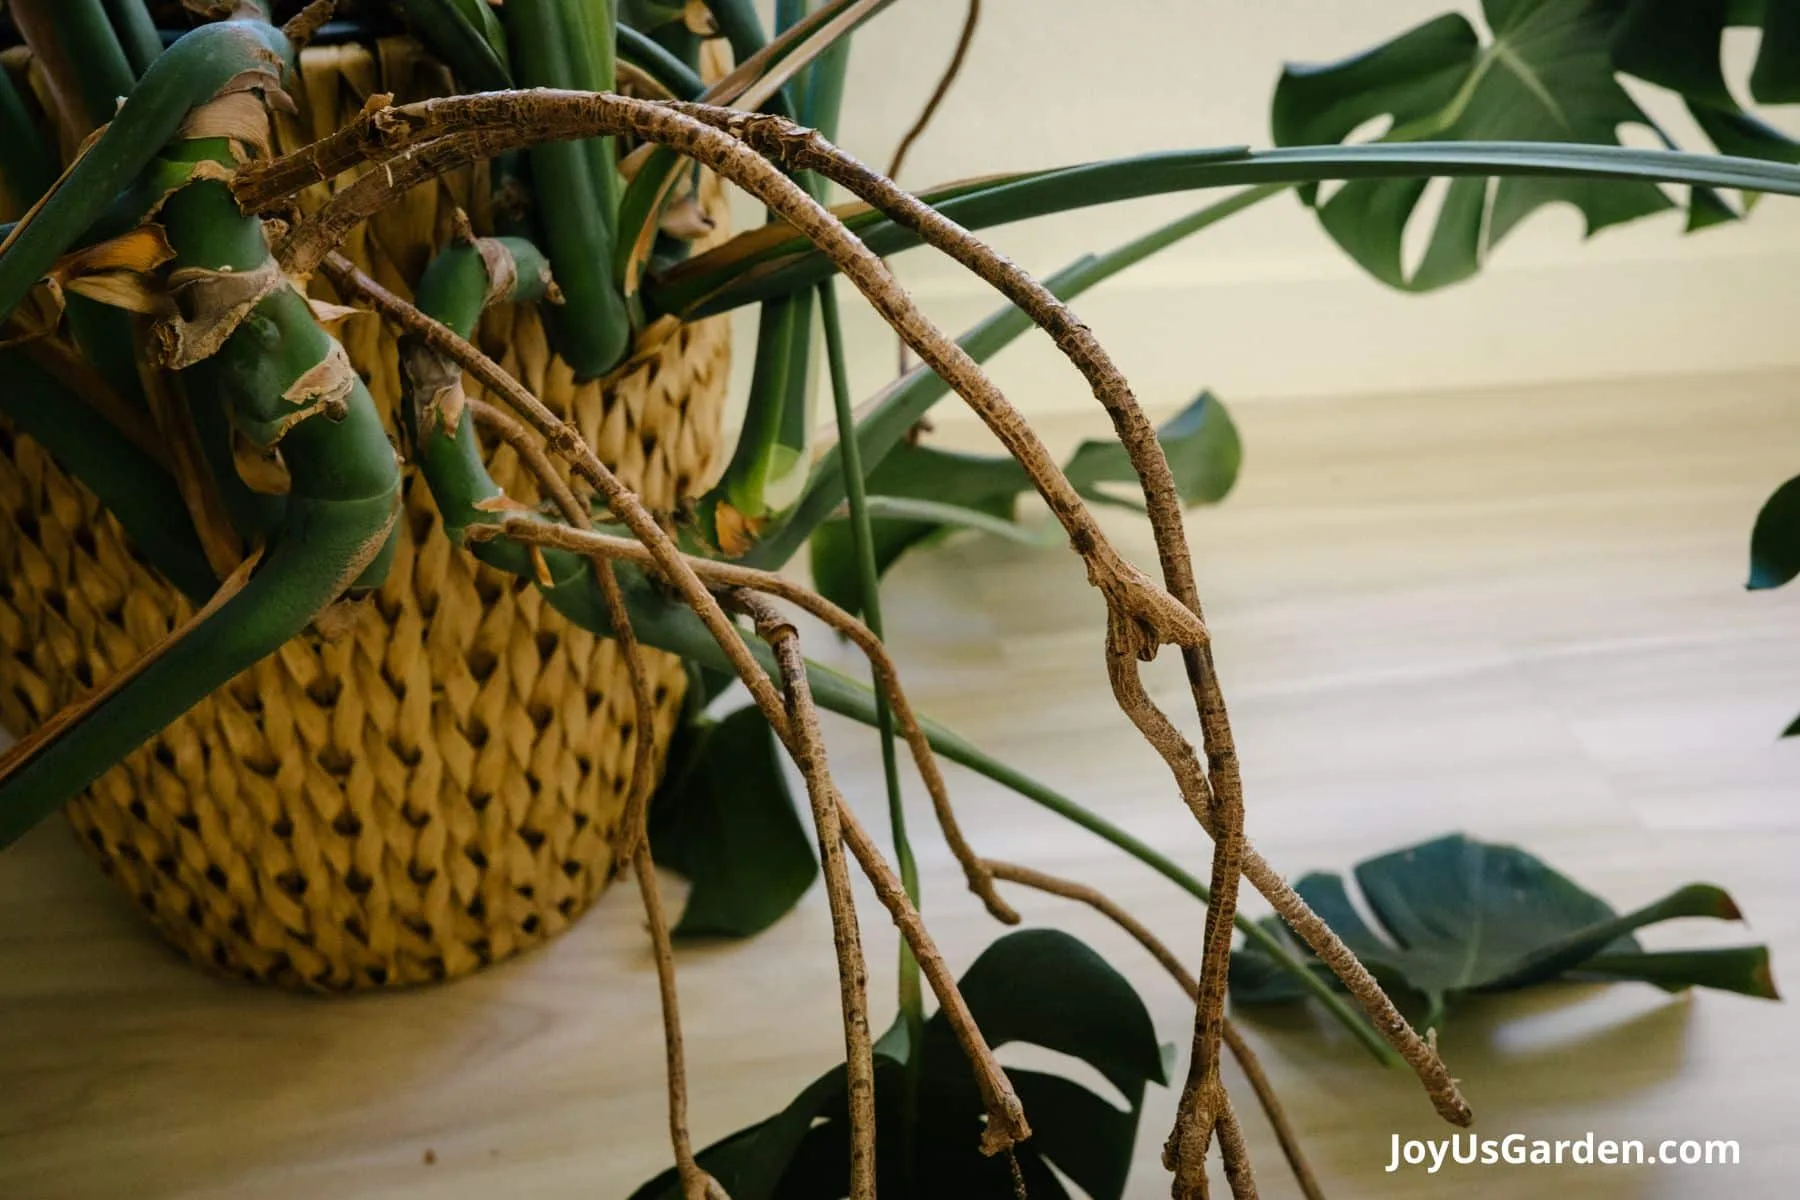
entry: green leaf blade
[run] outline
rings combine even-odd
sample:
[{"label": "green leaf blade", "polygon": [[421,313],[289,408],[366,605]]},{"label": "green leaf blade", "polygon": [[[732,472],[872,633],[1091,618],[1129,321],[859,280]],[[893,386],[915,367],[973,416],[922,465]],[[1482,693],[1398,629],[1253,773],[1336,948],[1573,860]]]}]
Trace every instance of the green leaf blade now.
[{"label": "green leaf blade", "polygon": [[689,728],[671,760],[682,766],[656,793],[650,812],[650,838],[657,864],[686,876],[693,884],[687,905],[672,932],[678,936],[748,937],[763,931],[788,912],[812,884],[818,873],[810,838],[797,813],[772,732],[758,709],[745,707],[720,720]]},{"label": "green leaf blade", "polygon": [[[1423,1000],[1426,1026],[1440,1028],[1448,1005],[1464,994],[1515,990],[1558,979],[1598,978],[1637,979],[1667,988],[1713,986],[1759,996],[1774,991],[1764,946],[1719,951],[1644,953],[1632,932],[1655,923],[1678,918],[1742,919],[1730,894],[1711,884],[1690,884],[1624,916],[1524,850],[1452,835],[1362,862],[1352,872],[1380,931],[1370,928],[1355,909],[1341,875],[1315,874],[1302,879],[1296,888],[1391,992]],[[1281,975],[1259,946],[1234,951],[1231,994],[1237,1003],[1255,1006],[1297,1000],[1301,990],[1290,977]]]}]

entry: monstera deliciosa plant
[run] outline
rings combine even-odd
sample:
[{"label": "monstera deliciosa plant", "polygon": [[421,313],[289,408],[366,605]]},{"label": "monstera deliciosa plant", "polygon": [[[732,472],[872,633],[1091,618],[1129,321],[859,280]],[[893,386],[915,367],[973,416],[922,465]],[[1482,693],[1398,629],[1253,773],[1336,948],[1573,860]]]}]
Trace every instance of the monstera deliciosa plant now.
[{"label": "monstera deliciosa plant", "polygon": [[[3,637],[13,665],[0,716],[26,734],[0,763],[0,845],[60,808],[172,941],[220,971],[332,991],[436,980],[511,955],[565,926],[622,867],[638,880],[662,986],[674,1169],[642,1196],[1064,1195],[1064,1177],[1101,1199],[1123,1193],[1144,1090],[1169,1071],[1141,1001],[1094,952],[1055,930],[1010,933],[956,978],[921,920],[897,762],[904,745],[970,887],[1000,922],[1016,923],[1002,883],[1064,895],[1113,917],[1166,965],[1195,1002],[1191,1056],[1164,1158],[1177,1196],[1203,1196],[1215,1138],[1233,1195],[1255,1194],[1242,1128],[1220,1074],[1222,1046],[1237,1056],[1308,1195],[1319,1188],[1223,1000],[1319,1002],[1385,1062],[1407,1064],[1445,1120],[1472,1119],[1456,1082],[1383,987],[1438,1026],[1451,997],[1575,975],[1773,994],[1765,953],[1645,954],[1630,931],[1669,916],[1736,917],[1728,895],[1698,884],[1624,918],[1524,853],[1453,838],[1357,869],[1386,934],[1365,926],[1335,876],[1289,885],[1247,841],[1237,759],[1182,525],[1184,508],[1225,496],[1241,456],[1231,418],[1207,392],[1158,427],[1066,301],[1168,245],[1290,190],[1376,279],[1417,291],[1466,279],[1521,219],[1546,202],[1575,203],[1594,229],[1684,204],[1692,228],[1738,217],[1762,194],[1800,195],[1795,146],[1741,108],[1718,63],[1727,24],[1762,27],[1750,94],[1771,103],[1800,98],[1800,7],[1790,1],[1487,0],[1484,30],[1452,13],[1344,63],[1286,71],[1273,98],[1275,149],[1195,148],[907,191],[831,144],[855,31],[889,0],[779,0],[770,31],[747,0],[411,0],[344,11],[211,0],[8,0],[17,43],[0,71],[0,174],[10,218],[0,250]],[[909,549],[956,530],[1038,539],[1016,512],[1027,491],[1039,495],[1107,607],[1099,654],[1119,708],[1168,764],[1175,792],[1215,843],[1205,878],[912,709],[881,639],[880,574]],[[846,1061],[765,1121],[697,1154],[690,1144],[670,926],[653,879],[653,850],[695,885],[674,933],[747,936],[775,921],[822,874],[839,962]],[[1196,973],[1131,915],[1085,885],[984,857],[958,832],[940,757],[985,775],[1134,855],[1206,905]],[[1036,281],[972,235],[984,226],[1154,193],[1230,187],[1227,198]],[[978,364],[1034,325],[1083,373],[1114,430],[1059,463]],[[932,326],[881,263],[921,244],[952,256],[1007,302],[959,339]],[[834,784],[816,717],[821,707],[875,727],[883,747],[893,865]],[[872,303],[921,363],[859,407],[848,393],[835,276]],[[849,876],[853,859],[904,936],[896,1019],[876,1038]],[[1619,81],[1627,75],[1679,91],[1719,154],[1625,148],[1620,125],[1649,122]],[[745,423],[716,469],[723,312],[761,305]],[[915,436],[926,411],[952,391],[984,419],[1006,456],[952,455]],[[1119,1090],[1125,1110],[1057,1073],[1001,1069],[992,1048],[1015,1040],[1082,1058]],[[1166,651],[1182,660],[1202,738],[1197,750],[1144,689],[1139,665]],[[846,636],[869,661],[869,685],[806,661],[792,610]],[[1155,573],[1122,558],[1089,508],[1132,506],[1156,534]],[[768,223],[731,237],[722,227],[721,180],[767,206]],[[814,420],[815,335],[821,339],[832,416]],[[1256,924],[1235,907],[1245,877],[1278,915]],[[808,545],[816,591],[778,572]],[[806,782],[803,822],[782,778],[785,758]],[[1403,234],[1431,221],[1425,254],[1409,263]],[[751,703],[721,716],[716,699],[735,680]],[[1434,213],[1421,208],[1432,176],[1455,180]]]}]

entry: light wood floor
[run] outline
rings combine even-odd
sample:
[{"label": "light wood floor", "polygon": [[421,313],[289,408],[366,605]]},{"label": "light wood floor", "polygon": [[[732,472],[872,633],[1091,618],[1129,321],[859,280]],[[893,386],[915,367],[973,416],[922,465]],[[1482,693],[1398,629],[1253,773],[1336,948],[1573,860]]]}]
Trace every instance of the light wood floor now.
[{"label": "light wood floor", "polygon": [[[1525,392],[1239,405],[1249,456],[1240,492],[1191,521],[1222,670],[1240,730],[1252,835],[1275,864],[1297,875],[1454,830],[1525,845],[1625,909],[1694,879],[1730,887],[1751,928],[1688,926],[1653,933],[1652,941],[1767,940],[1780,978],[1800,969],[1800,746],[1774,737],[1800,706],[1800,594],[1747,595],[1741,588],[1747,530],[1762,496],[1800,467],[1800,377],[1768,375],[1602,384]],[[530,958],[436,991],[342,1001],[272,994],[209,980],[164,952],[56,824],[0,857],[0,1196],[15,1200],[187,1197],[616,1198],[667,1162],[655,988],[633,895],[617,888],[566,938]],[[1489,1000],[1454,1011],[1443,1045],[1489,1136],[1739,1139],[1744,1163],[1735,1169],[1453,1168],[1446,1175],[1384,1174],[1392,1138],[1444,1134],[1409,1080],[1307,1019],[1247,1023],[1332,1196],[1788,1197],[1800,1172],[1792,1081],[1800,1072],[1800,1029],[1788,1007],[1711,993],[1672,999],[1644,986],[1615,986]],[[918,705],[1196,865],[1206,849],[1157,762],[1110,707],[1099,663],[1095,600],[1068,556],[967,539],[898,570],[888,602],[892,638]],[[825,902],[819,894],[755,942],[685,951],[680,960],[698,1136],[704,1142],[769,1112],[840,1055]],[[1201,911],[1153,875],[1016,798],[958,772],[951,781],[976,845],[1103,885],[1181,946],[1196,947]],[[1186,1044],[1185,1002],[1130,943],[1067,904],[1026,900],[1027,919],[1067,924],[1135,980],[1168,1041]],[[928,916],[953,962],[965,964],[996,931],[966,894],[918,809]],[[834,761],[848,793],[875,818],[880,801],[873,739],[834,724]],[[1133,1196],[1166,1195],[1155,1160],[1174,1096],[1157,1092],[1147,1113]],[[1264,1124],[1246,1117],[1267,1196],[1294,1195]],[[866,918],[877,997],[891,995],[891,931]],[[1148,538],[1109,516],[1129,554],[1150,565]],[[1052,429],[1064,444],[1095,426]]]}]

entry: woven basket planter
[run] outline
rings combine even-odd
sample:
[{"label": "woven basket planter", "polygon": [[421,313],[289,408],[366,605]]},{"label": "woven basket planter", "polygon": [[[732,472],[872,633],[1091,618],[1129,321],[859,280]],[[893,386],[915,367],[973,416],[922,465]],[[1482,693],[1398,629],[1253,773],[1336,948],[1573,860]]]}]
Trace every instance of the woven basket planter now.
[{"label": "woven basket planter", "polygon": [[[666,750],[685,682],[677,659],[651,654],[657,728],[636,729],[630,687],[615,644],[568,625],[529,585],[484,566],[447,541],[423,480],[408,478],[397,555],[386,584],[325,632],[310,630],[197,706],[67,806],[80,837],[172,943],[207,968],[283,986],[332,990],[401,986],[453,977],[521,952],[562,930],[597,897],[615,871],[608,839],[621,813],[637,738],[651,736]],[[189,615],[192,606],[133,553],[117,523],[37,445],[0,429],[0,645],[7,657],[0,723],[22,734],[109,675]],[[550,350],[535,310],[494,309],[480,327],[482,347],[560,414],[571,417],[598,453],[655,510],[668,510],[705,481],[717,447],[730,348],[724,318],[654,331],[610,378],[579,384]],[[448,91],[448,76],[405,38],[308,50],[302,56],[301,116],[278,131],[286,149],[351,117],[378,91],[404,102]],[[358,231],[344,250],[382,283],[404,294],[449,233],[457,206],[483,227],[488,181],[480,168],[416,189]],[[393,429],[401,393],[394,338],[374,316],[351,316],[338,333]],[[490,470],[510,495],[535,502],[535,489],[508,448],[490,452]],[[706,176],[701,204],[724,229],[723,189]]]}]

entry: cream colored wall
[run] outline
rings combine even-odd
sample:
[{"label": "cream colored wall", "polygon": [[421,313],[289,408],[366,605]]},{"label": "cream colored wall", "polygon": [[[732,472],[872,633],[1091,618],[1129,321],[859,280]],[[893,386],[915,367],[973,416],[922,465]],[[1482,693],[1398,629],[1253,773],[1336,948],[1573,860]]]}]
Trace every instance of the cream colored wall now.
[{"label": "cream colored wall", "polygon": [[[1281,196],[1106,284],[1076,306],[1128,371],[1147,405],[1174,406],[1208,385],[1227,398],[1435,389],[1799,363],[1800,202],[1771,198],[1750,221],[1685,238],[1673,213],[1584,242],[1573,210],[1543,210],[1507,241],[1481,279],[1425,299],[1391,292],[1351,266],[1294,200]],[[1330,59],[1373,44],[1450,6],[1442,0],[986,0],[982,29],[962,80],[904,170],[909,185],[1170,148],[1267,141],[1267,103],[1282,61]],[[858,36],[840,140],[859,156],[883,165],[936,79],[955,39],[965,0],[898,0]],[[1200,194],[1116,205],[991,231],[993,241],[1040,274],[1207,202]],[[1072,372],[1041,344],[1016,346],[996,361],[1000,382],[1029,413],[1066,410],[1090,403]],[[954,266],[917,250],[894,261],[903,279],[952,332],[977,319],[995,302]],[[862,305],[846,303],[856,392],[864,396],[892,373],[892,340]],[[1741,78],[1755,41],[1734,35],[1727,56]],[[1651,93],[1641,97],[1682,136],[1685,116]],[[1800,132],[1800,112],[1776,114],[1790,131]],[[747,386],[748,355],[740,354],[738,394]],[[739,227],[761,220],[757,209],[742,209]]]}]

